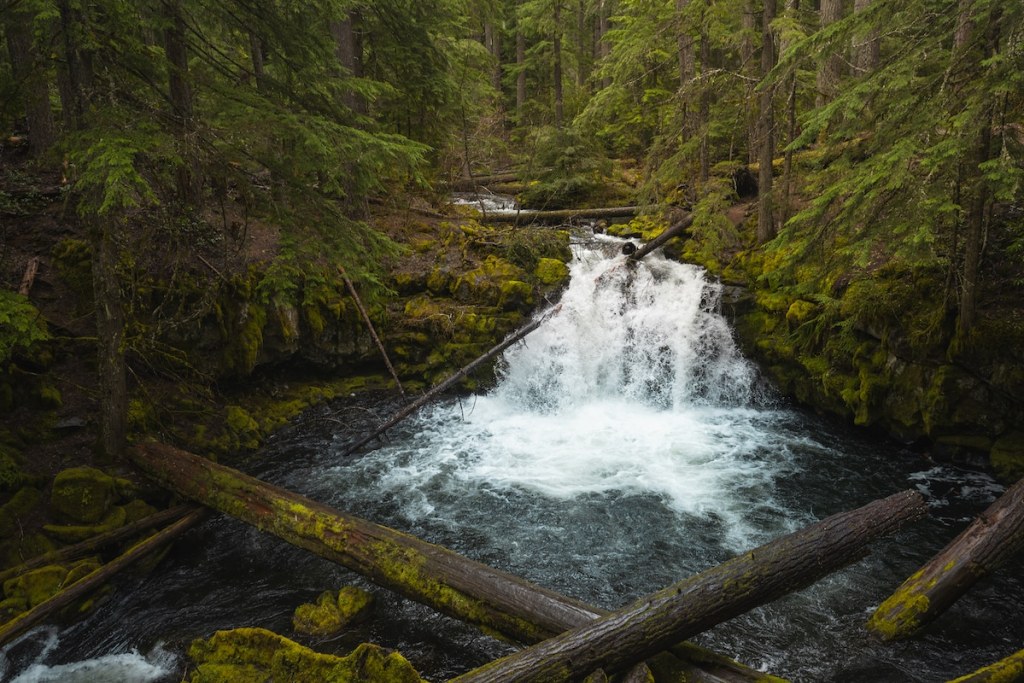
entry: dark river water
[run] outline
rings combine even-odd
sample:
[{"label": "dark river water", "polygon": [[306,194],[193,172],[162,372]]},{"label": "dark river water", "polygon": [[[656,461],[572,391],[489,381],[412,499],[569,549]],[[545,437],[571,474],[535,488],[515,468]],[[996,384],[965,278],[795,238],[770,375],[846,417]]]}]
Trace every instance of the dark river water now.
[{"label": "dark river water", "polygon": [[[734,347],[728,322],[718,312],[719,287],[698,268],[649,257],[635,268],[624,264],[615,244],[606,241],[578,251],[562,306],[540,329],[505,354],[497,387],[482,395],[442,402],[393,430],[386,444],[360,457],[343,458],[343,449],[394,408],[394,403],[345,400],[307,414],[239,467],[340,509],[409,532],[593,605],[612,609],[827,515],[909,488],[925,493],[933,516],[873,545],[870,557],[805,589],[702,634],[694,640],[756,668],[797,681],[874,682],[944,681],[1006,656],[1024,646],[1024,587],[1019,560],[981,583],[917,639],[895,644],[873,643],[862,627],[872,609],[1002,491],[984,474],[932,462],[924,456],[804,413],[776,399]],[[260,625],[323,651],[342,653],[363,640],[399,649],[428,680],[441,681],[510,651],[510,647],[460,623],[370,585],[350,572],[230,519],[218,516],[192,531],[148,577],[123,583],[98,612],[71,627],[40,627],[0,653],[0,681],[178,681],[189,641],[223,628]],[[329,640],[295,636],[290,625],[294,608],[346,583],[371,588],[379,598],[374,621]]]}]

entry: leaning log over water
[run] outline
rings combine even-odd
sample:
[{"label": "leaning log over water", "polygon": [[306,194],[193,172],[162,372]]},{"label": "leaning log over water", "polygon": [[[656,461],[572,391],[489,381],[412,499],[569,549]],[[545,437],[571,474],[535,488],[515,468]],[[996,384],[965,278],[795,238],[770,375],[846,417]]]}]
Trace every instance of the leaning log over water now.
[{"label": "leaning log over water", "polygon": [[[412,536],[356,517],[187,452],[161,444],[143,444],[128,450],[128,456],[143,472],[168,489],[237,518],[290,543],[346,567],[393,591],[447,614],[519,642],[532,643],[586,623],[607,613]],[[675,649],[693,683],[752,683],[769,677],[698,646],[685,643]]]},{"label": "leaning log over water", "polygon": [[1000,661],[982,668],[970,674],[952,680],[947,683],[1017,683],[1024,680],[1024,650],[1020,650],[1014,654]]},{"label": "leaning log over water", "polygon": [[628,256],[632,259],[639,260],[666,243],[673,237],[683,234],[693,223],[694,219],[693,214],[687,214],[686,216],[668,228],[657,237],[656,237]]},{"label": "leaning log over water", "polygon": [[850,512],[842,512],[636,601],[632,605],[453,679],[452,683],[525,683],[531,681],[557,682],[579,680],[594,670],[620,671],[659,652],[670,645],[781,596],[808,585],[864,556],[868,542],[899,529],[904,523],[925,517],[927,509],[921,494],[907,490]]},{"label": "leaning log over water", "polygon": [[546,318],[548,314],[543,314],[508,337],[503,341],[440,383],[433,387],[415,401],[405,406],[389,419],[380,425],[371,433],[350,446],[343,452],[343,456],[348,456],[402,421],[455,385],[485,363],[489,361],[510,346],[520,340],[539,327]]},{"label": "leaning log over water", "polygon": [[100,567],[25,613],[19,615],[0,627],[0,646],[3,646],[45,620],[107,582],[124,569],[176,539],[204,518],[207,510],[194,509],[177,521],[164,529],[141,541],[110,562]]},{"label": "leaning log over water", "polygon": [[586,219],[633,218],[643,207],[630,206],[628,207],[612,207],[588,209],[573,209],[542,211],[529,210],[511,211],[492,211],[487,213],[485,221],[489,223],[511,223],[519,225],[535,223],[546,224],[562,224],[571,220]]},{"label": "leaning log over water", "polygon": [[977,581],[999,567],[1009,558],[1024,549],[1024,478],[1012,486],[959,535],[917,572],[907,579],[896,592],[880,605],[868,621],[867,628],[885,641],[908,637],[941,614]]}]

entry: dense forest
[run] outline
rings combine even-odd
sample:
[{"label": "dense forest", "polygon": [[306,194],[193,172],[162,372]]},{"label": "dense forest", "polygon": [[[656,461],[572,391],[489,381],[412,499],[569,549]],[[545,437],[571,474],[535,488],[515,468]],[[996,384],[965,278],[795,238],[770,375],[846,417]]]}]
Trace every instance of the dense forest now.
[{"label": "dense forest", "polygon": [[[84,465],[121,469],[129,443],[149,436],[200,452],[231,454],[253,449],[291,417],[316,403],[364,388],[425,388],[475,358],[521,324],[565,282],[569,233],[547,227],[510,228],[449,204],[451,190],[493,185],[532,210],[637,206],[635,218],[608,226],[612,234],[649,239],[685,215],[693,221],[665,253],[699,265],[739,292],[732,303],[741,345],[783,393],[816,410],[880,432],[929,455],[992,470],[1008,484],[1024,475],[1024,306],[1024,3],[991,0],[318,0],[314,2],[0,0],[0,477],[1,525],[40,528],[51,515],[43,501],[58,470]],[[1,541],[4,568],[54,547],[54,539],[35,532]],[[387,375],[366,323],[372,319],[396,363]],[[27,608],[8,594],[0,620]],[[463,381],[472,390],[489,379]]]}]

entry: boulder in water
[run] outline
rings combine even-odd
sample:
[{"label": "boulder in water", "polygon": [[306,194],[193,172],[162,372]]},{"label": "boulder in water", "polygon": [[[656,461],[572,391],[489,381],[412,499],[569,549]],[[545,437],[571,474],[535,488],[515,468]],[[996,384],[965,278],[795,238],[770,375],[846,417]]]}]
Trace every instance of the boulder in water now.
[{"label": "boulder in water", "polygon": [[297,632],[317,636],[323,636],[335,634],[348,626],[363,620],[367,617],[373,606],[373,595],[354,586],[347,586],[336,592],[326,591],[319,596],[316,603],[309,603],[298,606],[293,616],[293,626]]}]

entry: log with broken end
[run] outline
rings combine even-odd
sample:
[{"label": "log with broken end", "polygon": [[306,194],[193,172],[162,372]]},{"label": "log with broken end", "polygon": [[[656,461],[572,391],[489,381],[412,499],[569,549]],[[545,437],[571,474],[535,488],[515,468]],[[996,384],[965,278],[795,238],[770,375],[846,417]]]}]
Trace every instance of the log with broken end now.
[{"label": "log with broken end", "polygon": [[[607,612],[535,585],[519,577],[495,569],[408,534],[355,517],[182,450],[152,442],[129,449],[128,458],[153,480],[170,490],[232,516],[303,549],[340,564],[401,595],[515,641],[532,643],[587,623]],[[685,643],[676,650],[692,683],[749,683],[773,680],[728,658]]]},{"label": "log with broken end", "polygon": [[961,533],[918,571],[911,576],[873,612],[866,627],[883,640],[893,640],[911,636],[923,626],[938,617],[981,578],[992,572],[1012,556],[1024,549],[1024,478],[1012,486]]},{"label": "log with broken end", "polygon": [[800,589],[864,556],[869,542],[899,529],[904,523],[925,517],[927,509],[921,494],[907,490],[852,511],[837,514],[638,600],[629,606],[452,679],[452,683],[523,683],[541,681],[548,683],[579,680],[598,668],[612,672],[621,671],[684,639],[795,590]]}]

